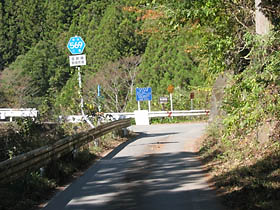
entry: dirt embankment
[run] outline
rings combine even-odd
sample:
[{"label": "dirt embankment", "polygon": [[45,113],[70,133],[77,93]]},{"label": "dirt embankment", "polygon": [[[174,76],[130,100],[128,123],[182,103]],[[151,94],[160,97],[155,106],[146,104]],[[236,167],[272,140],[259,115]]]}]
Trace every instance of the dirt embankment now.
[{"label": "dirt embankment", "polygon": [[[223,141],[215,136],[210,134],[204,138],[200,150],[201,159],[209,170],[210,179],[219,193],[218,195],[229,210],[280,210],[280,140],[279,142],[280,127],[275,124],[274,129],[269,129],[265,126],[255,133],[250,135],[246,138],[232,141]],[[272,130],[274,131],[270,134],[268,133]],[[262,136],[258,136],[261,132]]]}]

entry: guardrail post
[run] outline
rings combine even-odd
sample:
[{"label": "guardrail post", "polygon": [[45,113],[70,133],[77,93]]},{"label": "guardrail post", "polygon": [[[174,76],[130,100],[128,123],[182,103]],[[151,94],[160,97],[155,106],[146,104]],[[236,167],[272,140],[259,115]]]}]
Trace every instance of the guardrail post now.
[{"label": "guardrail post", "polygon": [[45,170],[44,166],[43,168],[42,166],[39,170],[40,170],[40,175],[41,177],[44,176]]},{"label": "guardrail post", "polygon": [[124,137],[128,136],[129,132],[127,128],[124,128],[122,129],[123,133],[123,137]]},{"label": "guardrail post", "polygon": [[78,153],[77,149],[74,149],[72,152],[73,159],[75,159],[77,157],[77,153]]}]

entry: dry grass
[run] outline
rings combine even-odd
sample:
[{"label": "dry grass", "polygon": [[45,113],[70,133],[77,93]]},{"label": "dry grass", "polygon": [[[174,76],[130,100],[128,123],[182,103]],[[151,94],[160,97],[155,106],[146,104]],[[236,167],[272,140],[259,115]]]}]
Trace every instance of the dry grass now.
[{"label": "dry grass", "polygon": [[271,138],[270,141],[263,143],[258,143],[254,137],[254,134],[244,139],[234,140],[226,142],[221,141],[212,136],[206,137],[200,150],[201,157],[209,169],[213,181],[225,206],[231,210],[280,210],[280,144],[279,139]]}]

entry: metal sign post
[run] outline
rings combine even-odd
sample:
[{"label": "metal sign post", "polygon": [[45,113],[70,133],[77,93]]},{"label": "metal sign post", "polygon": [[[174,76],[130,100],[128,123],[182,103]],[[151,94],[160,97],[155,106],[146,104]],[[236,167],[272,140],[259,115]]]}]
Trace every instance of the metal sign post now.
[{"label": "metal sign post", "polygon": [[84,112],[84,103],[82,91],[82,80],[80,66],[85,65],[86,65],[86,55],[81,55],[85,47],[85,44],[82,38],[78,36],[74,36],[76,37],[71,37],[67,45],[67,47],[71,53],[72,54],[74,55],[70,56],[69,55],[70,64],[71,68],[72,66],[76,66],[78,71],[78,75],[79,91],[79,95],[81,99],[80,105],[81,113],[83,117],[89,125],[93,128],[95,127],[90,121],[87,116]]},{"label": "metal sign post", "polygon": [[191,105],[191,110],[193,110],[193,105],[194,93],[192,92],[190,93]]},{"label": "metal sign post", "polygon": [[170,100],[171,108],[171,112],[173,112],[173,104],[172,93],[170,93]]},{"label": "metal sign post", "polygon": [[159,99],[159,103],[160,103],[162,107],[162,111],[165,111],[165,103],[168,103],[168,97],[160,97]]},{"label": "metal sign post", "polygon": [[97,87],[97,100],[98,108],[98,112],[101,112],[101,99],[100,101],[101,95],[101,87],[99,84]]},{"label": "metal sign post", "polygon": [[170,97],[170,101],[171,107],[170,108],[172,113],[173,111],[173,103],[172,94],[174,91],[174,86],[173,85],[169,85],[167,89],[168,93],[169,91]]},{"label": "metal sign post", "polygon": [[81,76],[80,67],[77,67],[78,73],[78,77],[79,91],[79,95],[81,99],[80,106],[83,117],[84,115],[83,107],[84,107],[82,92],[82,80]]},{"label": "metal sign post", "polygon": [[[138,111],[136,111],[134,112],[135,116],[135,119],[136,125],[149,125],[149,112],[151,112],[151,103],[150,103],[152,99],[152,91],[151,87],[147,87],[143,88],[136,88],[136,99],[138,103]],[[140,101],[148,101],[149,110],[141,110],[140,105]]]},{"label": "metal sign post", "polygon": [[90,121],[87,116],[86,114],[85,116],[84,109],[84,103],[82,91],[82,79],[81,74],[80,67],[77,67],[78,71],[78,75],[79,89],[79,95],[81,99],[80,105],[81,111],[81,113],[83,117],[89,125],[93,128],[95,127]]}]

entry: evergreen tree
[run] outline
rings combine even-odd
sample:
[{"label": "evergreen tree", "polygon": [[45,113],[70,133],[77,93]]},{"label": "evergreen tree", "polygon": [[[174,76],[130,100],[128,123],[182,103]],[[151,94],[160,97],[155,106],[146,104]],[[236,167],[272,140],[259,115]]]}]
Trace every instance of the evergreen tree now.
[{"label": "evergreen tree", "polygon": [[1,6],[0,19],[1,17],[0,29],[1,43],[3,43],[0,50],[3,59],[2,63],[6,65],[9,64],[15,60],[17,56],[25,53],[42,38],[42,34],[44,30],[45,22],[45,11],[44,2],[37,0],[20,0],[15,2],[11,0],[6,0],[2,2]]},{"label": "evergreen tree", "polygon": [[17,36],[17,44],[19,51],[20,55],[25,53],[42,38],[45,22],[45,8],[43,2],[39,0],[19,0],[14,3],[14,5],[17,9],[17,13],[15,17],[15,20],[17,24],[18,30],[19,30]]},{"label": "evergreen tree", "polygon": [[62,0],[58,1],[54,0],[48,0],[45,5],[46,9],[46,18],[45,23],[46,21],[46,26],[44,30],[44,38],[54,40],[61,36],[60,35],[60,34],[68,31],[71,24],[75,8],[76,8],[74,4],[73,5],[73,0]]},{"label": "evergreen tree", "polygon": [[18,8],[14,6],[14,1],[12,0],[5,0],[2,4],[3,20],[4,20],[1,24],[2,27],[0,29],[2,34],[4,34],[2,38],[1,43],[0,53],[2,54],[4,66],[10,63],[16,59],[16,58],[20,53],[17,43],[17,36],[19,29],[17,25],[16,19],[16,15],[18,11]]},{"label": "evergreen tree", "polygon": [[194,81],[195,75],[203,75],[198,68],[198,63],[196,59],[192,53],[188,53],[188,48],[191,48],[194,52],[196,47],[192,45],[197,42],[198,37],[194,33],[188,32],[186,28],[181,30],[178,34],[170,39],[166,39],[160,34],[153,35],[150,39],[147,48],[143,57],[142,62],[140,66],[140,73],[137,78],[142,86],[149,86],[153,88],[155,94],[162,94],[166,93],[167,86],[171,84],[182,89],[188,89],[188,86],[195,85],[202,85],[204,81]]},{"label": "evergreen tree", "polygon": [[87,50],[88,57],[89,57],[88,61],[94,71],[99,71],[100,68],[108,62],[113,62],[123,57],[142,54],[144,50],[146,45],[146,41],[139,35],[134,32],[140,27],[141,23],[136,21],[137,18],[135,14],[131,13],[125,13],[123,10],[123,6],[117,6],[114,4],[109,6],[108,6],[106,10],[98,28],[92,40],[89,40],[88,44],[92,47]]},{"label": "evergreen tree", "polygon": [[40,41],[25,55],[19,57],[16,61],[11,67],[13,71],[19,73],[14,73],[16,77],[12,79],[11,83],[16,83],[24,89],[22,93],[23,95],[23,104],[28,105],[32,107],[37,107],[44,102],[45,98],[49,100],[54,97],[63,87],[67,81],[70,76],[70,73],[66,57],[56,46],[53,42],[49,41]]},{"label": "evergreen tree", "polygon": [[4,10],[3,5],[1,0],[0,3],[0,40],[3,40],[0,43],[0,71],[4,68],[5,62],[3,55],[4,55],[5,43],[6,45],[5,40],[6,42],[4,31]]},{"label": "evergreen tree", "polygon": [[106,10],[106,11],[103,18],[102,19],[94,37],[93,42],[89,43],[93,47],[87,51],[88,55],[90,55],[88,61],[93,67],[94,71],[98,71],[100,67],[102,67],[106,62],[110,61],[114,61],[120,58],[120,53],[118,50],[117,45],[119,44],[117,28],[120,23],[120,11],[114,6],[109,6]]}]

